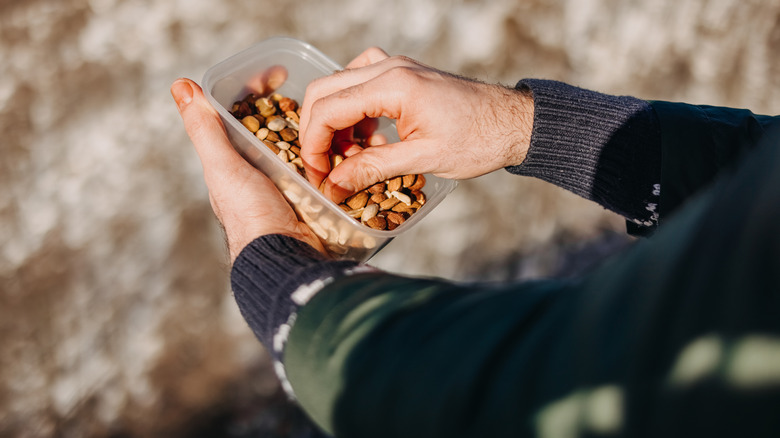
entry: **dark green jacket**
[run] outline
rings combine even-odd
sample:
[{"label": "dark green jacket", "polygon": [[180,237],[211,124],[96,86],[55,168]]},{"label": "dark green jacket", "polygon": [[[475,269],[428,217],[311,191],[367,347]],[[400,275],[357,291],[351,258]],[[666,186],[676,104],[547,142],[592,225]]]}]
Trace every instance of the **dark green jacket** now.
[{"label": "dark green jacket", "polygon": [[[274,355],[281,380],[320,427],[339,437],[409,437],[740,436],[780,436],[780,234],[780,134],[771,132],[780,120],[740,110],[606,96],[548,81],[520,82],[534,92],[536,108],[533,143],[526,163],[509,171],[549,180],[624,214],[635,232],[653,234],[579,280],[491,284],[457,284],[437,279],[408,278],[370,270],[349,262],[328,262],[304,244],[283,236],[264,236],[248,246],[235,263],[232,278],[237,301],[250,326]],[[595,162],[585,178],[566,174],[562,161],[576,167]],[[561,107],[580,118],[561,129]]]}]

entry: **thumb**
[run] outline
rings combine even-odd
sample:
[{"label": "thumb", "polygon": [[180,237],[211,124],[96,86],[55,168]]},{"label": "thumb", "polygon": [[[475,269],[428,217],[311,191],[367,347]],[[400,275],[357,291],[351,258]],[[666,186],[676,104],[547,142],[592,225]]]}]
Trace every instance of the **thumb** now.
[{"label": "thumb", "polygon": [[171,87],[171,93],[177,104],[185,129],[194,145],[202,164],[204,171],[204,176],[207,180],[216,172],[223,174],[238,170],[244,167],[250,166],[233,147],[229,140],[219,115],[206,98],[201,89],[196,83],[188,79],[183,78],[175,81]]},{"label": "thumb", "polygon": [[425,149],[423,140],[409,140],[400,142],[369,147],[345,159],[331,171],[326,180],[323,189],[323,193],[335,202],[339,203],[357,191],[399,175],[426,173],[431,171],[430,165],[432,161],[424,155]]}]

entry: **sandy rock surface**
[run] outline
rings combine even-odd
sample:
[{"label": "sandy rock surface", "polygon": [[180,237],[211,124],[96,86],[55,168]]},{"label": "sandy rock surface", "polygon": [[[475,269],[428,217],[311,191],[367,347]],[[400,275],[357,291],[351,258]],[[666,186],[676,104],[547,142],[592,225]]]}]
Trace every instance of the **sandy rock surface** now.
[{"label": "sandy rock surface", "polygon": [[[265,354],[238,313],[230,293],[221,233],[211,213],[197,158],[184,133],[167,87],[179,75],[199,79],[210,65],[270,35],[288,35],[308,41],[344,65],[370,44],[444,69],[490,81],[512,84],[522,77],[553,78],[606,92],[640,97],[748,107],[758,112],[780,113],[780,3],[738,0],[661,0],[650,2],[607,0],[530,1],[368,0],[275,1],[7,0],[0,3],[0,242],[0,437],[96,436],[184,436],[246,400],[272,398],[278,389]],[[545,275],[555,271],[561,250],[624,228],[621,218],[547,184],[499,172],[462,184],[444,203],[408,234],[393,241],[373,262],[393,271],[461,279],[503,279]]]}]

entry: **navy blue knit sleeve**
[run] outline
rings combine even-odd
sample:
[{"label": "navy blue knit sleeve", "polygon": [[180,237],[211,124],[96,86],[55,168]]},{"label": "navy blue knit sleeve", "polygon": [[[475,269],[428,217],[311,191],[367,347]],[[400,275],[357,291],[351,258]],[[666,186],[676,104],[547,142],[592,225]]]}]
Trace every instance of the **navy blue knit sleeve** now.
[{"label": "navy blue knit sleeve", "polygon": [[[649,103],[633,97],[608,95],[571,86],[557,81],[526,79],[517,83],[517,88],[531,91],[534,101],[534,121],[531,143],[526,159],[520,165],[508,167],[508,171],[515,174],[535,177],[547,181],[593,201],[625,217],[629,223],[649,231],[657,226],[659,218],[657,208],[660,199],[661,151],[661,135],[658,119]],[[630,226],[629,231],[643,232]]]}]

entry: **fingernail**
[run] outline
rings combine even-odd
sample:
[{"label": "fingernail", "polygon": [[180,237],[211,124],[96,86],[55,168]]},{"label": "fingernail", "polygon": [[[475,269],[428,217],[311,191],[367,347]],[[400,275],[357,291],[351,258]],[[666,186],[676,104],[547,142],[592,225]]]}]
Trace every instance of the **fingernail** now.
[{"label": "fingernail", "polygon": [[171,93],[175,101],[180,108],[188,104],[192,101],[193,95],[193,90],[191,85],[187,81],[183,80],[177,80],[171,87]]}]

